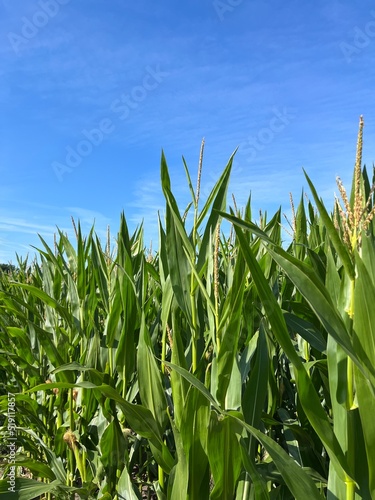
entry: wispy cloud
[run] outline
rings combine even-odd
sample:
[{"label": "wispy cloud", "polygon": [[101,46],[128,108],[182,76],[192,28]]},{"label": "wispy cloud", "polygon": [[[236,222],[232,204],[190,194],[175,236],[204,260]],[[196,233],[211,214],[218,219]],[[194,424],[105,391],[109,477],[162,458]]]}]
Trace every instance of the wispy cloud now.
[{"label": "wispy cloud", "polygon": [[[107,225],[111,224],[111,219],[98,211],[80,207],[62,207],[40,203],[25,203],[23,209],[13,210],[11,215],[7,209],[0,209],[0,229],[2,241],[0,244],[0,261],[14,260],[16,252],[24,253],[26,249],[29,253],[34,254],[35,251],[32,246],[40,247],[41,243],[37,235],[42,236],[50,246],[53,244],[54,236],[60,231],[68,235],[69,237],[74,238],[74,229],[71,220],[72,216],[76,222],[80,221],[83,233],[87,235],[93,225],[97,235],[101,238],[105,238]],[[50,223],[52,217],[54,224]]]},{"label": "wispy cloud", "polygon": [[8,217],[2,217],[0,220],[0,229],[6,232],[14,232],[26,234],[35,234],[36,232],[42,235],[52,236],[56,231],[56,228],[52,226],[35,223],[31,223],[26,220],[21,218]]}]

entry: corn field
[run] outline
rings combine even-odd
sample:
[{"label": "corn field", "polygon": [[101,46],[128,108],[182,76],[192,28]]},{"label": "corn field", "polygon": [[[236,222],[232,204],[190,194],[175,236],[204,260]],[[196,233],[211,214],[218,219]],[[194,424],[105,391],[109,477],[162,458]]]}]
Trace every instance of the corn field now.
[{"label": "corn field", "polygon": [[[338,194],[329,213],[306,173],[312,201],[303,194],[290,219],[290,243],[283,245],[281,209],[268,219],[264,215],[255,224],[249,200],[244,209],[226,206],[233,155],[204,204],[200,200],[203,142],[195,190],[185,160],[184,165],[192,202],[181,210],[174,197],[165,156],[161,157],[161,184],[166,203],[164,219],[158,218],[159,240],[157,253],[144,249],[142,225],[131,235],[123,213],[115,246],[109,237],[104,246],[93,230],[84,237],[78,221],[72,242],[60,231],[52,248],[41,238],[37,259],[30,264],[20,258],[15,269],[0,274],[0,403],[1,463],[0,497],[12,499],[80,499],[263,500],[290,499],[369,500],[375,497],[375,279],[374,180],[362,165],[363,121],[361,117],[352,185],[348,192],[338,178]],[[230,226],[229,235],[221,229]],[[15,450],[10,460],[9,449]]]}]

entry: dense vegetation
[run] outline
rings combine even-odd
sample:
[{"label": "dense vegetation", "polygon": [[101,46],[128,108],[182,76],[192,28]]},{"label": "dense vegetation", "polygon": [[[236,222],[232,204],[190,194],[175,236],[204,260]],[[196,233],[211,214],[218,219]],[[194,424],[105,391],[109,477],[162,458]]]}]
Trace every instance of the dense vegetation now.
[{"label": "dense vegetation", "polygon": [[[165,221],[159,220],[159,250],[155,255],[144,250],[141,227],[131,236],[123,214],[115,248],[111,249],[110,236],[104,248],[93,231],[84,237],[78,222],[75,242],[60,232],[53,249],[42,239],[38,259],[30,265],[20,260],[18,267],[0,274],[0,398],[3,478],[0,482],[0,496],[28,500],[35,498],[75,498],[127,499],[152,498],[181,500],[226,499],[314,499],[347,500],[375,498],[375,268],[374,193],[366,169],[361,166],[363,122],[361,118],[352,189],[349,195],[338,179],[340,196],[332,213],[328,213],[307,175],[313,202],[302,196],[291,220],[292,241],[286,250],[282,244],[280,210],[271,219],[253,223],[250,200],[241,212],[235,206],[226,212],[226,198],[233,156],[201,209],[199,192],[203,151],[202,145],[197,187],[193,188],[188,169],[184,163],[193,202],[181,212],[173,195],[165,157],[161,161],[161,182],[166,201]],[[13,464],[7,460],[9,394],[15,394],[17,456]],[[10,467],[16,467],[16,493],[9,492]],[[225,218],[231,225],[230,235],[223,234],[219,227]]]}]

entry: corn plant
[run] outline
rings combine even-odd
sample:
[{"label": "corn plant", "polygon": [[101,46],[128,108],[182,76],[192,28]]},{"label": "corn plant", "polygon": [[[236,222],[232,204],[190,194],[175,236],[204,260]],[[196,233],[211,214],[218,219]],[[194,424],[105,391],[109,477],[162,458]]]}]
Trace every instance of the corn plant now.
[{"label": "corn plant", "polygon": [[[177,203],[164,153],[161,159],[161,183],[166,202],[165,219],[159,218],[159,246],[156,254],[144,249],[142,226],[130,236],[124,214],[120,217],[120,227],[114,246],[109,232],[104,246],[92,229],[86,238],[74,220],[75,241],[59,232],[52,248],[42,239],[37,259],[31,265],[19,260],[17,268],[0,275],[0,369],[3,381],[0,387],[1,435],[7,442],[7,393],[14,393],[17,410],[16,498],[27,500],[32,498],[141,499],[287,499],[291,498],[366,499],[375,496],[372,410],[374,405],[374,341],[372,303],[375,291],[374,244],[374,190],[361,163],[363,124],[361,119],[351,195],[337,181],[341,198],[330,215],[306,175],[315,206],[303,194],[291,221],[292,241],[286,248],[282,241],[280,209],[268,220],[266,213],[254,223],[249,199],[243,210],[238,210],[234,196],[228,211],[226,202],[233,155],[204,203],[200,196],[204,149],[202,142],[195,190],[187,163],[183,161],[192,203],[182,210]],[[7,479],[10,468],[4,446],[0,495],[10,499]],[[221,231],[224,218],[232,224],[229,236]]]},{"label": "corn plant", "polygon": [[[240,221],[231,215],[227,217],[234,223],[250,268],[255,269],[257,265],[245,242],[241,227],[259,236],[267,247],[267,251],[288,277],[327,333],[326,357],[329,397],[328,416],[325,415],[317,393],[311,389],[314,374],[311,362],[302,368],[301,361],[290,352],[288,356],[296,371],[296,383],[302,409],[327,450],[330,460],[328,479],[327,498],[372,498],[374,494],[374,469],[372,447],[374,440],[371,412],[374,404],[374,337],[372,329],[371,302],[374,290],[373,269],[374,236],[372,221],[374,213],[373,197],[374,185],[371,189],[366,170],[361,171],[363,121],[361,117],[351,197],[349,198],[340,180],[338,184],[345,209],[336,199],[335,213],[330,216],[307,174],[306,177],[316,203],[324,229],[320,245],[324,245],[324,260],[308,251],[304,260],[300,261],[301,251],[307,244],[305,232],[296,229],[294,243],[296,257],[288,253],[269,239],[266,234],[253,224]],[[275,333],[279,328],[279,341],[282,346],[286,339],[286,332],[280,314],[274,327]],[[271,325],[276,311],[269,305],[268,290],[264,295],[264,305]],[[306,227],[302,204],[298,214],[298,224]],[[261,293],[262,279],[261,275],[257,289]],[[333,420],[333,427],[329,422],[328,417]]]}]

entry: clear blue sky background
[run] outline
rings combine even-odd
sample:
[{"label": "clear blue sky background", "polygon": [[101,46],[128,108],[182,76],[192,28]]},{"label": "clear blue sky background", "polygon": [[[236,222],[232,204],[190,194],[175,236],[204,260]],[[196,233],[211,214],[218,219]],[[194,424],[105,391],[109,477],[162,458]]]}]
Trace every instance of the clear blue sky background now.
[{"label": "clear blue sky background", "polygon": [[374,142],[375,134],[375,8],[372,1],[316,0],[307,2],[266,0],[194,0],[179,3],[174,0],[125,2],[121,0],[0,0],[0,262],[15,261],[15,253],[34,255],[30,245],[39,245],[38,232],[51,243],[57,226],[72,235],[70,217],[79,218],[86,232],[94,221],[98,234],[103,237],[108,223],[116,233],[120,212],[124,210],[131,230],[144,220],[147,245],[151,238],[157,248],[157,210],[163,211],[164,203],[160,186],[160,154],[163,147],[169,165],[174,193],[183,207],[190,201],[181,156],[185,156],[195,182],[201,138],[206,138],[205,158],[202,179],[202,197],[207,194],[237,146],[230,191],[242,206],[251,191],[255,216],[261,208],[271,215],[281,204],[284,212],[289,213],[289,191],[298,199],[305,184],[302,167],[308,171],[322,197],[330,204],[336,190],[335,177],[339,174],[348,185],[353,170],[359,114],[365,117],[364,161],[371,169],[375,154]]}]

